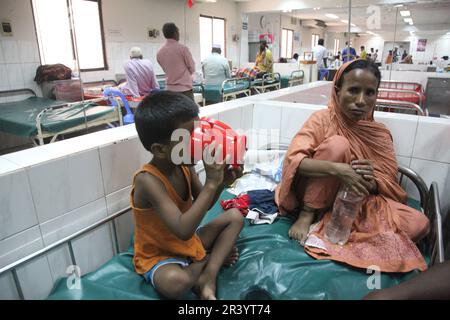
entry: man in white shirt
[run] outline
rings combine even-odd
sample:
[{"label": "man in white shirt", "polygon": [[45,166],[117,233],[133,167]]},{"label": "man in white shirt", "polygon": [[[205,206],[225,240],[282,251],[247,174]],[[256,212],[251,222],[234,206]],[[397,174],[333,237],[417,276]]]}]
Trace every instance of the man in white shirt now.
[{"label": "man in white shirt", "polygon": [[127,61],[124,66],[126,77],[127,83],[122,89],[126,94],[130,94],[136,97],[144,96],[148,94],[155,89],[159,89],[159,85],[157,81],[151,61],[147,59],[143,59],[142,50],[138,47],[133,47],[130,51],[130,60]]},{"label": "man in white shirt", "polygon": [[314,59],[317,61],[317,65],[318,69],[319,70],[326,67],[324,60],[325,59],[327,55],[327,51],[325,47],[324,46],[324,39],[319,39],[318,41],[318,45],[313,48],[312,50],[314,55]]},{"label": "man in white shirt", "polygon": [[221,56],[221,49],[220,45],[213,45],[211,55],[206,58],[202,63],[202,67],[203,73],[205,80],[205,85],[220,85],[225,80],[231,78],[231,74],[230,67],[228,61],[225,57]]}]

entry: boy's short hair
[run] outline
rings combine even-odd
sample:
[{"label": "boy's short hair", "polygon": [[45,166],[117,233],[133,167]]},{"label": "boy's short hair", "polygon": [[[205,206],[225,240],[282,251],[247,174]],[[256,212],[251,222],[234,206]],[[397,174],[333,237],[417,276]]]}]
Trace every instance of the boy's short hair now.
[{"label": "boy's short hair", "polygon": [[191,99],[181,93],[166,91],[161,91],[150,94],[143,99],[139,104],[135,116],[135,124],[138,135],[142,144],[146,150],[150,151],[151,145],[155,143],[168,143],[174,130],[178,129],[180,124],[198,117],[199,109],[196,103]]},{"label": "boy's short hair", "polygon": [[174,24],[176,23],[169,22],[164,24],[162,29],[164,37],[167,39],[172,39],[174,38],[177,31],[178,31],[178,27]]}]

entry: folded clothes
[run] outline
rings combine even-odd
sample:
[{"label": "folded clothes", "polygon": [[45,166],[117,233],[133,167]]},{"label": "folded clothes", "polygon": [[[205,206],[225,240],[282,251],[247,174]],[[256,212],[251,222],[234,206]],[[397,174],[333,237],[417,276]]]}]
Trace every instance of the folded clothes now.
[{"label": "folded clothes", "polygon": [[265,214],[274,214],[278,212],[278,208],[274,201],[274,191],[269,190],[265,189],[259,190],[252,190],[247,192],[248,198],[248,207],[250,210],[257,209],[261,212]]},{"label": "folded clothes", "polygon": [[221,200],[220,204],[224,210],[228,210],[234,208],[239,209],[242,214],[245,217],[247,215],[248,211],[249,196],[247,194],[243,194],[229,200]]},{"label": "folded clothes", "polygon": [[260,210],[256,208],[252,210],[249,210],[247,215],[246,216],[247,219],[249,219],[251,224],[272,224],[275,219],[278,215],[278,213],[270,214],[265,214],[264,212],[258,211]]}]

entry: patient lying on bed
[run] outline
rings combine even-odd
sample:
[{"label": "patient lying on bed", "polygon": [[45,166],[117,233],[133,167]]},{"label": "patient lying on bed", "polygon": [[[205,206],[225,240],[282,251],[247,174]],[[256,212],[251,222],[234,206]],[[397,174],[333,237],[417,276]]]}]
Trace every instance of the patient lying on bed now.
[{"label": "patient lying on bed", "polygon": [[[153,156],[152,160],[146,164],[135,174],[130,199],[135,221],[135,254],[133,260],[136,272],[142,275],[146,281],[151,283],[160,294],[171,299],[179,298],[192,289],[196,290],[202,299],[216,299],[216,279],[219,271],[223,265],[232,265],[239,259],[235,242],[243,226],[243,217],[237,209],[227,210],[218,218],[199,228],[200,223],[207,212],[214,204],[225,187],[242,175],[242,168],[227,168],[223,161],[213,161],[212,165],[204,161],[207,182],[203,187],[193,167],[186,163],[177,164],[176,153],[171,151],[181,142],[170,140],[172,132],[177,129],[183,129],[189,137],[194,129],[194,121],[198,119],[199,110],[197,105],[183,94],[165,91],[148,95],[139,105],[135,117],[136,130],[143,145]],[[213,154],[214,143],[206,148],[205,154]],[[216,154],[223,154],[219,146]]]}]

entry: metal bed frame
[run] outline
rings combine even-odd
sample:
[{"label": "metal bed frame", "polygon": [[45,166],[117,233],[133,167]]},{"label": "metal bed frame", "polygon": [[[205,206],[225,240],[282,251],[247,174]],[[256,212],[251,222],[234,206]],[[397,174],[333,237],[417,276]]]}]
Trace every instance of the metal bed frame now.
[{"label": "metal bed frame", "polygon": [[[36,117],[36,123],[37,133],[32,139],[34,146],[44,145],[44,139],[51,137],[50,143],[54,143],[58,136],[62,134],[66,134],[76,132],[91,127],[98,126],[103,124],[112,125],[112,123],[118,121],[121,127],[123,124],[120,108],[116,108],[116,111],[96,119],[83,122],[85,123],[57,132],[49,132],[42,128],[42,117],[48,112],[54,110],[68,107],[82,103],[93,103],[105,100],[105,98],[101,98],[75,102],[65,103],[48,107],[41,111]],[[27,88],[1,91],[0,94],[17,94],[21,92],[28,93],[36,97],[37,96],[34,90]]]},{"label": "metal bed frame", "polygon": [[304,71],[302,70],[294,70],[293,72],[292,70],[290,77],[288,81],[288,87],[290,87],[303,84],[304,78]]},{"label": "metal bed frame", "polygon": [[[227,101],[229,97],[233,98],[234,99],[236,98],[238,94],[245,94],[247,97],[251,95],[251,82],[250,78],[246,77],[242,77],[238,78],[235,78],[227,79],[222,82],[221,88],[222,102]],[[235,91],[227,93],[224,93],[226,83],[236,84],[239,81],[247,81],[248,83],[248,88]]]},{"label": "metal bed frame", "polygon": [[421,116],[428,116],[428,111],[426,110],[424,111],[420,106],[416,104],[411,102],[395,100],[391,100],[377,99],[376,103],[375,110],[380,111],[384,111],[388,112],[392,110],[394,112],[401,113],[405,113],[403,112],[398,112],[401,111],[408,111]]},{"label": "metal bed frame", "polygon": [[[205,97],[205,93],[204,95],[205,90],[203,84],[197,83],[193,83],[193,90],[194,98],[195,102],[199,104],[202,108],[203,107],[206,105]],[[194,87],[200,88],[200,93],[202,96],[201,102],[196,101],[195,94],[197,93],[198,95],[198,92],[195,92]]]},{"label": "metal bed frame", "polygon": [[418,98],[419,103],[417,104],[421,107],[423,107],[422,94],[416,91],[409,90],[391,89],[379,88],[378,93],[387,93],[387,98],[383,97],[381,98],[385,100],[401,101],[408,102],[410,101],[402,100],[398,100],[392,99],[395,97],[390,96],[389,93],[402,93],[410,95],[417,96]]},{"label": "metal bed frame", "polygon": [[[424,181],[418,174],[411,169],[399,165],[400,184],[404,176],[408,176],[418,188],[421,200],[421,204],[425,210],[425,214],[429,217],[431,224],[430,233],[426,239],[431,251],[430,265],[444,262],[444,251],[442,231],[442,225],[437,183],[432,182],[429,192]],[[24,296],[18,275],[16,269],[22,265],[50,252],[66,244],[67,244],[72,265],[77,265],[72,243],[77,238],[106,224],[111,222],[114,243],[113,245],[115,253],[119,254],[119,244],[115,220],[132,209],[128,205],[127,207],[108,216],[58,241],[1,268],[0,269],[0,276],[8,272],[12,273],[13,279],[20,299],[24,300]],[[286,150],[288,145],[280,144],[275,146],[275,150]],[[266,145],[266,150],[273,150],[270,145]]]},{"label": "metal bed frame", "polygon": [[[258,94],[265,93],[267,89],[273,88],[277,89],[281,89],[281,77],[280,73],[276,72],[278,73],[265,73],[262,79],[262,83],[257,85],[253,84],[251,86]],[[276,82],[272,82],[274,80],[276,80]],[[270,81],[272,83],[266,83]]]},{"label": "metal bed frame", "polygon": [[407,82],[395,80],[381,80],[380,85],[380,89],[386,89],[403,90],[414,91],[418,92],[423,93],[423,88],[421,84],[416,82],[411,82],[405,81]]}]

